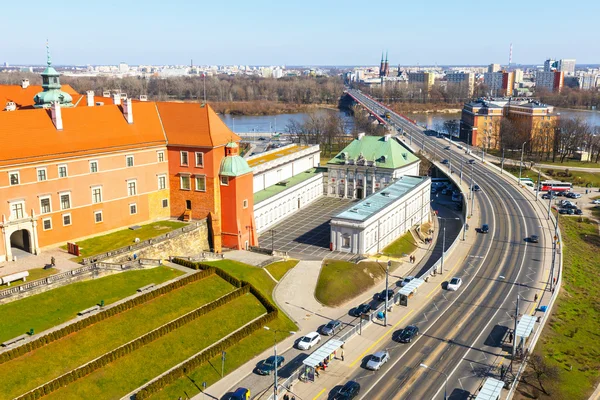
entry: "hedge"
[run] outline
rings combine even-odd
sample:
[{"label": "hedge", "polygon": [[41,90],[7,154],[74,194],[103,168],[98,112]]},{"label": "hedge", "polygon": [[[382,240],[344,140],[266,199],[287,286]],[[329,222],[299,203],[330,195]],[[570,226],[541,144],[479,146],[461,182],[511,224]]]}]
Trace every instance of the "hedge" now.
[{"label": "hedge", "polygon": [[[26,343],[20,346],[0,354],[0,364],[22,356],[34,350],[84,328],[125,311],[147,302],[157,297],[182,287],[190,283],[206,278],[216,273],[215,268],[203,268],[201,272],[196,273],[170,283],[157,289],[148,292],[110,308],[104,310],[59,329],[51,332],[32,341]],[[239,288],[240,286],[233,285]]]},{"label": "hedge", "polygon": [[243,295],[247,294],[251,289],[247,286],[243,286],[178,318],[107,353],[94,360],[44,384],[29,392],[17,398],[19,400],[32,400],[48,394],[126,355],[186,324],[222,306]]}]

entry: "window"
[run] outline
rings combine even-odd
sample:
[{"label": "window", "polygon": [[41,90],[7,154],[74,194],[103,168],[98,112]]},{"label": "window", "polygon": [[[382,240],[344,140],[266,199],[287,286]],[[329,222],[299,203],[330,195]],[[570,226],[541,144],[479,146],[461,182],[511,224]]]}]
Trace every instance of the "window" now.
[{"label": "window", "polygon": [[204,163],[204,153],[200,152],[196,152],[195,154],[196,160],[196,167],[203,167]]},{"label": "window", "polygon": [[187,210],[191,210],[192,206],[191,200],[186,200],[186,208]]},{"label": "window", "polygon": [[60,194],[60,200],[61,210],[71,209],[71,202],[70,193],[63,193],[65,194]]},{"label": "window", "polygon": [[63,222],[63,226],[67,226],[71,225],[72,221],[71,220],[71,214],[63,214],[62,216]]},{"label": "window", "polygon": [[130,180],[128,181],[127,182],[128,194],[129,196],[133,196],[137,194],[136,185],[136,181],[134,180]]},{"label": "window", "polygon": [[196,176],[195,179],[195,183],[196,191],[206,191],[206,178],[203,174],[202,176]]},{"label": "window", "polygon": [[44,166],[44,168],[38,168],[37,171],[37,178],[38,182],[45,181],[47,180],[47,170]]},{"label": "window", "polygon": [[342,237],[342,247],[345,248],[350,248],[350,236],[346,234]]},{"label": "window", "polygon": [[101,203],[102,201],[102,188],[98,186],[99,187],[92,187],[92,203],[96,204],[97,203]]},{"label": "window", "polygon": [[165,161],[164,156],[164,151],[157,151],[157,156],[158,162],[163,162]]},{"label": "window", "polygon": [[59,165],[58,168],[58,172],[59,178],[64,178],[68,176],[67,167],[66,165]]},{"label": "window", "polygon": [[221,181],[221,185],[228,186],[229,181],[229,177],[227,176],[221,176],[220,181]]},{"label": "window", "polygon": [[158,177],[158,188],[159,190],[166,189],[166,177],[165,175],[161,175],[159,176]]},{"label": "window", "polygon": [[11,172],[9,173],[9,177],[10,185],[18,185],[20,182],[20,175],[18,171],[14,171],[16,172]]},{"label": "window", "polygon": [[182,166],[187,166],[188,164],[188,152],[186,151],[180,151],[180,162]]},{"label": "window", "polygon": [[94,217],[95,223],[99,223],[103,222],[103,212],[101,211],[95,211],[94,213]]},{"label": "window", "polygon": [[245,210],[248,206],[248,201],[249,200],[245,199],[243,201],[243,207]]},{"label": "window", "polygon": [[51,218],[47,218],[43,219],[43,229],[44,231],[51,230],[52,228],[52,222]]},{"label": "window", "polygon": [[162,206],[163,208],[167,208],[168,206],[168,199],[163,199],[162,202]]},{"label": "window", "polygon": [[136,203],[133,203],[129,205],[129,210],[131,215],[137,214],[137,207]]},{"label": "window", "polygon": [[24,203],[25,202],[21,201],[19,202],[11,203],[10,207],[11,213],[11,219],[15,220],[16,219],[20,219],[24,218]]},{"label": "window", "polygon": [[90,169],[90,173],[94,173],[98,172],[98,162],[96,161],[90,161],[89,163]]},{"label": "window", "polygon": [[41,197],[40,200],[40,213],[42,214],[46,214],[51,212],[51,200],[49,196],[45,197]]},{"label": "window", "polygon": [[126,156],[126,166],[129,167],[133,167],[134,165],[134,157],[133,155],[130,155]]},{"label": "window", "polygon": [[190,190],[190,176],[185,175],[181,175],[183,176],[180,176],[180,188],[183,190]]}]

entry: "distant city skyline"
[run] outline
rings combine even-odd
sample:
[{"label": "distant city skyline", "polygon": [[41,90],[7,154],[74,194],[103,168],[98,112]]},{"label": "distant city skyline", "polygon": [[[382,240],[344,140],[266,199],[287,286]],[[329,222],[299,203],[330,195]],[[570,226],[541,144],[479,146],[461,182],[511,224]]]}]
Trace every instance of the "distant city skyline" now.
[{"label": "distant city skyline", "polygon": [[[0,46],[0,64],[43,64],[45,60],[45,40],[49,38],[53,62],[60,65],[112,65],[124,62],[133,65],[188,65],[193,58],[195,65],[377,65],[383,49],[389,52],[389,65],[484,65],[492,63],[508,64],[509,46],[513,44],[513,64],[541,65],[546,58],[576,59],[578,65],[600,63],[600,42],[590,37],[588,28],[596,25],[595,17],[600,11],[600,3],[588,0],[578,3],[578,8],[587,10],[573,18],[564,18],[564,3],[549,1],[539,4],[509,0],[501,4],[478,5],[470,8],[453,3],[433,0],[425,6],[415,3],[404,4],[390,3],[383,7],[368,7],[368,3],[353,1],[339,2],[305,1],[300,8],[296,3],[259,1],[247,2],[236,0],[202,4],[190,1],[174,0],[165,7],[165,3],[156,1],[104,2],[92,5],[83,2],[49,4],[35,1],[26,9],[35,9],[35,13],[27,13],[22,3],[10,2],[4,5],[0,23],[5,34]],[[506,28],[512,24],[519,25],[518,21],[527,21],[526,27]],[[36,29],[23,29],[24,25]]]}]

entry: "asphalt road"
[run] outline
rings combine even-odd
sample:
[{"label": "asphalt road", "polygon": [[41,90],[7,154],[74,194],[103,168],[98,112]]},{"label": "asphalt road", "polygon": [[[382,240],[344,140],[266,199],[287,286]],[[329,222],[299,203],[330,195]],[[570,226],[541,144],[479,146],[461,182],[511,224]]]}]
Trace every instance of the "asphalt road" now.
[{"label": "asphalt road", "polygon": [[[547,287],[540,281],[541,267],[548,261],[544,257],[545,235],[540,225],[546,226],[544,221],[538,221],[530,198],[526,198],[512,185],[499,178],[496,173],[477,162],[473,167],[473,181],[483,189],[475,195],[483,220],[491,226],[489,234],[479,234],[470,252],[453,275],[462,276],[464,283],[458,292],[441,292],[436,295],[424,314],[416,315],[408,324],[418,324],[422,334],[410,345],[400,345],[387,337],[379,348],[388,348],[393,359],[383,369],[375,373],[360,369],[347,378],[361,382],[361,399],[443,399],[445,377],[447,376],[447,393],[450,400],[466,399],[475,394],[487,376],[499,377],[499,364],[508,365],[509,360],[506,355],[508,348],[507,335],[514,323],[513,318],[517,293],[521,298],[521,314],[528,313],[534,307],[532,301],[535,293],[540,293]],[[453,170],[472,157],[452,146],[452,150],[443,150],[448,141],[425,136],[422,129],[411,124],[392,112],[391,122],[403,129],[406,141],[440,159],[450,159]],[[364,102],[381,116],[388,110],[365,96]],[[524,240],[531,234],[541,235],[540,244],[531,244]],[[471,180],[471,165],[463,164],[463,179]],[[440,372],[418,367],[422,363]],[[354,97],[362,96],[354,91]]]}]

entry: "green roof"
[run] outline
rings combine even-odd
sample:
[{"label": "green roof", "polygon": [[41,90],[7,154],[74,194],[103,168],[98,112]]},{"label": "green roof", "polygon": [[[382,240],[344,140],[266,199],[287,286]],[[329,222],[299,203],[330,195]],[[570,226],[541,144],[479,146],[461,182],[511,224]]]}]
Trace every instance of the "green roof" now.
[{"label": "green roof", "polygon": [[240,156],[236,155],[237,156],[227,156],[222,160],[220,170],[220,175],[234,177],[242,175],[253,172],[252,171],[245,159]]},{"label": "green roof", "polygon": [[294,176],[284,181],[257,192],[254,195],[254,203],[255,205],[263,201],[307,180],[326,170],[323,168],[313,168],[308,170]]},{"label": "green roof", "polygon": [[356,162],[361,155],[367,161],[376,161],[376,167],[395,169],[411,164],[420,160],[413,153],[393,138],[386,139],[385,137],[375,136],[365,136],[360,139],[355,139],[339,153],[335,157],[328,161],[327,165],[344,165],[346,161],[351,159]]}]

